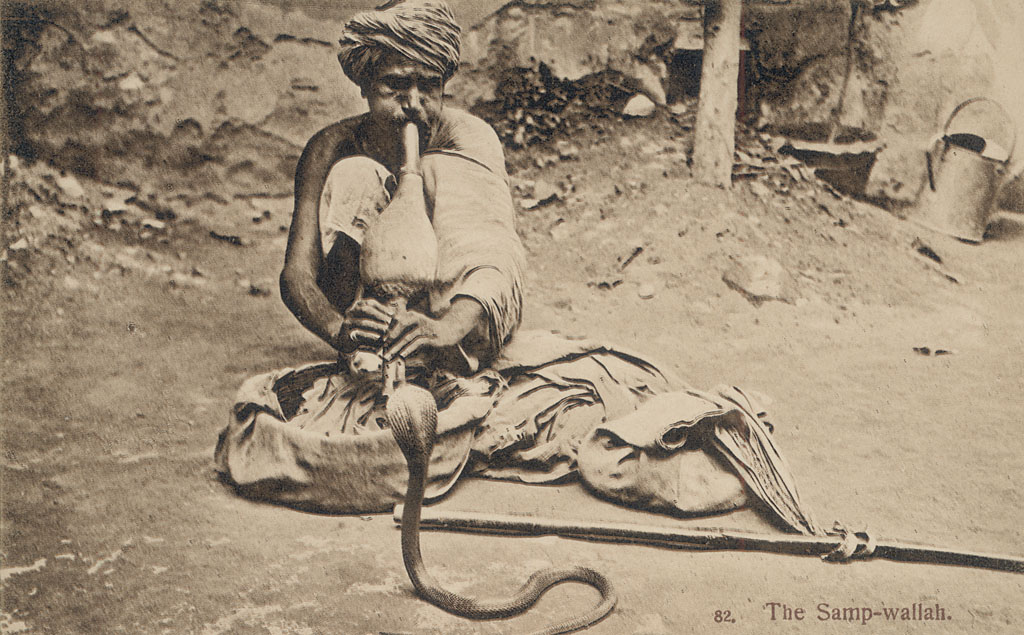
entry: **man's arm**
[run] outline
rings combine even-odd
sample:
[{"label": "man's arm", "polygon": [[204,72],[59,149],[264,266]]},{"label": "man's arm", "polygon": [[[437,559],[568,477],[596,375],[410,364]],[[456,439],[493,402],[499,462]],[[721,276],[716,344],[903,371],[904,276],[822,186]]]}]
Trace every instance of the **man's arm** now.
[{"label": "man's arm", "polygon": [[465,302],[478,305],[482,312],[482,319],[463,343],[467,354],[484,362],[497,356],[520,322],[522,313],[522,273],[525,265],[522,246],[515,229],[514,209],[504,165],[503,149],[497,136],[487,123],[464,111],[449,108],[447,125],[441,130],[436,150],[425,154],[422,163],[427,190],[434,192],[433,224],[439,240],[439,252],[448,255],[439,265],[439,280],[454,280],[446,294],[454,304]]},{"label": "man's arm", "polygon": [[[295,179],[295,201],[284,266],[280,278],[280,286],[282,298],[287,307],[306,328],[337,349],[341,349],[343,344],[337,339],[345,320],[343,313],[327,297],[318,284],[318,275],[322,268],[325,256],[322,252],[319,222],[319,200],[330,169],[340,156],[338,148],[345,129],[341,124],[335,124],[319,132],[309,141],[298,162]],[[353,241],[341,241],[339,248],[353,253],[342,253],[331,260],[346,268],[354,266],[354,271],[339,272],[343,277],[358,280],[358,247]],[[351,290],[344,289],[335,300],[338,306],[347,308],[354,298],[357,285],[351,285]]]}]

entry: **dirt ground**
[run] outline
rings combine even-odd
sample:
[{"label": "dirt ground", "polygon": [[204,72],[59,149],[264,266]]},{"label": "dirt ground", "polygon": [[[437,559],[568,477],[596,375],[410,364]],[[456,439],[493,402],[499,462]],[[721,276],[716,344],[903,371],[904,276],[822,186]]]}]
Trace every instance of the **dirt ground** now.
[{"label": "dirt ground", "polygon": [[[661,119],[581,137],[579,158],[548,159],[544,149],[509,156],[518,199],[528,199],[547,182],[560,199],[521,212],[520,227],[530,258],[526,325],[607,340],[650,355],[701,388],[727,382],[771,395],[777,437],[807,503],[824,525],[836,519],[884,538],[1024,557],[1021,418],[1024,408],[1024,218],[1004,216],[981,247],[958,243],[811,182],[780,188],[774,176],[738,180],[732,193],[695,185],[685,165],[685,139]],[[402,565],[398,531],[390,516],[314,515],[239,498],[212,470],[212,449],[240,382],[256,372],[329,357],[329,349],[303,330],[281,303],[274,283],[284,255],[283,216],[270,222],[236,222],[242,246],[210,238],[204,220],[182,216],[175,238],[153,251],[195,271],[189,284],[171,284],[166,275],[133,268],[58,267],[9,291],[4,308],[3,373],[2,625],[9,633],[521,633],[542,627],[594,601],[593,591],[569,585],[556,588],[522,618],[480,624],[451,616],[415,597]],[[593,633],[1018,633],[1024,631],[1024,575],[881,560],[835,565],[810,557],[734,552],[698,552],[540,537],[502,537],[432,532],[423,536],[425,557],[441,581],[464,593],[494,596],[515,588],[535,569],[548,564],[585,563],[605,572],[619,591],[618,607]],[[439,508],[776,532],[750,511],[686,521],[621,508],[589,497],[576,483],[552,488],[466,479]],[[753,304],[722,281],[723,271],[752,253],[779,261],[790,278],[786,300]],[[943,609],[943,621],[823,620],[818,607],[904,608],[916,604]],[[955,283],[916,250],[915,237],[927,244]],[[804,609],[803,619],[783,620],[783,606]]]}]

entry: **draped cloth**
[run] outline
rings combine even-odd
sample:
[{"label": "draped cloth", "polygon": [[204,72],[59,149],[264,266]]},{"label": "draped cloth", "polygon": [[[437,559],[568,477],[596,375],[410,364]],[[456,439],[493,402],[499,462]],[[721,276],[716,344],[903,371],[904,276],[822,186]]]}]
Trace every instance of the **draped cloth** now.
[{"label": "draped cloth", "polygon": [[[574,475],[576,448],[595,422],[631,411],[640,401],[669,388],[669,381],[658,369],[630,353],[591,342],[566,340],[544,332],[521,332],[491,368],[463,377],[439,370],[417,372],[410,380],[428,388],[438,402],[438,433],[428,472],[427,500],[443,497],[465,470],[491,477],[537,483],[557,482]],[[221,433],[215,454],[216,468],[245,495],[311,510],[343,513],[385,511],[404,496],[407,473],[406,463],[389,429],[385,428],[378,384],[356,380],[343,365],[322,362],[261,374],[246,381],[238,392],[227,427]]]},{"label": "draped cloth", "polygon": [[[756,401],[738,388],[723,386],[707,392],[693,389],[633,352],[591,341],[567,339],[540,331],[521,331],[489,368],[464,378],[440,371],[422,373],[411,379],[429,388],[439,406],[437,438],[428,471],[427,502],[444,497],[463,474],[529,483],[557,483],[578,477],[600,497],[635,508],[677,515],[694,514],[680,493],[695,486],[680,481],[693,473],[684,469],[686,453],[704,453],[729,463],[765,511],[796,533],[821,534],[822,530],[800,500],[792,473],[775,445],[768,415]],[[387,511],[404,497],[407,474],[406,463],[390,431],[384,426],[378,386],[354,380],[341,365],[323,362],[251,377],[240,389],[227,427],[222,431],[215,455],[216,468],[245,496],[323,512],[361,513]],[[693,438],[702,442],[690,448]]]},{"label": "draped cloth", "polygon": [[451,78],[458,68],[461,47],[460,30],[449,7],[444,2],[406,1],[387,5],[383,10],[368,11],[357,14],[347,23],[339,41],[341,48],[338,58],[346,75],[354,82],[362,87],[371,77],[382,55],[392,52],[439,72],[445,81]]}]

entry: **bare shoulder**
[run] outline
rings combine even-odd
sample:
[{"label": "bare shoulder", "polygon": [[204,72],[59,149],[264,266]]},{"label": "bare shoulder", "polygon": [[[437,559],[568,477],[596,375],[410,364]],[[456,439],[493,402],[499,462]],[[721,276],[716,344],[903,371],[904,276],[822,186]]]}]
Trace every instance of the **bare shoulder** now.
[{"label": "bare shoulder", "polygon": [[310,138],[303,153],[311,160],[334,162],[340,158],[358,153],[360,128],[365,118],[365,113],[335,122],[321,129]]},{"label": "bare shoulder", "polygon": [[440,133],[433,144],[435,149],[463,155],[486,166],[495,173],[504,175],[504,151],[500,139],[492,127],[484,120],[462,109],[446,107],[443,112]]},{"label": "bare shoulder", "polygon": [[455,131],[490,142],[500,145],[500,140],[491,125],[479,117],[463,109],[446,106],[443,112],[443,116],[446,124],[452,127]]}]

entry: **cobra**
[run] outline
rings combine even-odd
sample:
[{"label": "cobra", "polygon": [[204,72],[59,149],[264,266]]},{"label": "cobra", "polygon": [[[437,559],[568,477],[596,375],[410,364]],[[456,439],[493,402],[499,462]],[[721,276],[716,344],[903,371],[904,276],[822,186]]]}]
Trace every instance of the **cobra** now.
[{"label": "cobra", "polygon": [[441,609],[466,618],[482,620],[504,618],[520,614],[533,605],[548,588],[566,581],[575,581],[593,586],[601,593],[601,601],[587,612],[539,632],[550,635],[578,630],[600,621],[614,608],[616,597],[610,582],[599,572],[583,566],[551,567],[536,571],[510,598],[481,600],[459,595],[443,588],[427,571],[422,558],[419,537],[421,512],[429,461],[433,448],[437,423],[437,407],[433,396],[425,389],[409,383],[403,383],[395,387],[388,399],[385,411],[387,422],[408,464],[409,477],[401,523],[401,542],[403,558],[407,572],[418,594]]}]

